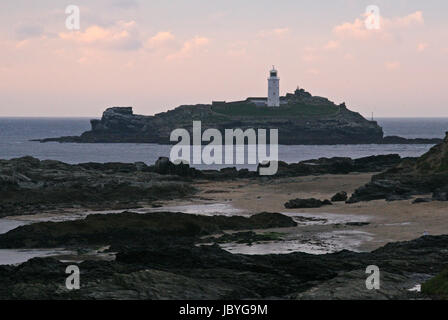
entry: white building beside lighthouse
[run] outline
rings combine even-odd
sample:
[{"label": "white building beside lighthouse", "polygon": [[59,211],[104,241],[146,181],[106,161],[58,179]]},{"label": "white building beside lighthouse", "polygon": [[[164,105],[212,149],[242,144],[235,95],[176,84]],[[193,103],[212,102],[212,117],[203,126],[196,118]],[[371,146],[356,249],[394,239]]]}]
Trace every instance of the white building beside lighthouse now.
[{"label": "white building beside lighthouse", "polygon": [[270,107],[278,107],[280,106],[279,85],[279,80],[278,76],[277,71],[273,65],[273,69],[270,72],[270,76],[268,79],[268,91],[267,106]]}]

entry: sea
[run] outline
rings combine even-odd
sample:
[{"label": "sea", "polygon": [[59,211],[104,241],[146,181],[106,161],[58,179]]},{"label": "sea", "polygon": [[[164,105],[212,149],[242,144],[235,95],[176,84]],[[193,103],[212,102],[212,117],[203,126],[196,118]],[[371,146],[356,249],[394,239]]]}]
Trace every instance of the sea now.
[{"label": "sea", "polygon": [[[57,160],[72,164],[90,162],[123,162],[127,163],[144,162],[149,165],[154,163],[160,156],[170,156],[171,145],[127,143],[59,143],[55,142],[45,143],[29,141],[33,139],[66,136],[76,136],[90,129],[90,118],[10,118],[0,118],[0,159],[10,159],[29,155],[41,159],[48,159]],[[431,145],[394,145],[360,144],[353,145],[279,145],[278,150],[279,160],[291,163],[323,157],[346,157],[357,158],[366,156],[395,153],[405,157],[417,157],[428,151]],[[385,135],[396,135],[408,138],[443,138],[448,130],[448,118],[377,118],[379,125],[383,127]],[[208,165],[192,163],[192,166],[202,169],[218,169],[230,165]],[[254,170],[257,166],[246,164],[234,166]]]}]

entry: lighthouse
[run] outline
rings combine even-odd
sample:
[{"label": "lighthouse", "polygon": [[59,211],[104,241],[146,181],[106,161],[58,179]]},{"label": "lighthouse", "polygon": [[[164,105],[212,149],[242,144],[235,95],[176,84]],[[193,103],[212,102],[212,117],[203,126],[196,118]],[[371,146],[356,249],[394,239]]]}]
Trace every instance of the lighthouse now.
[{"label": "lighthouse", "polygon": [[270,107],[279,107],[280,105],[279,92],[279,80],[278,76],[277,71],[274,66],[270,72],[270,75],[268,79],[268,93],[267,106]]}]

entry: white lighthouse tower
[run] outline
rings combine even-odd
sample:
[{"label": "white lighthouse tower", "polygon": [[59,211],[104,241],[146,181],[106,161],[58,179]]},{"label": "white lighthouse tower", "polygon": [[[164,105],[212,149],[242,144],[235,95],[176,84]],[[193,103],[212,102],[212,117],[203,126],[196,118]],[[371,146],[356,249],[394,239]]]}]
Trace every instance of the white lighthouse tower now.
[{"label": "white lighthouse tower", "polygon": [[280,105],[279,90],[279,80],[280,80],[277,75],[277,71],[273,65],[273,69],[270,72],[270,76],[268,79],[268,93],[267,106],[270,107],[279,107]]}]

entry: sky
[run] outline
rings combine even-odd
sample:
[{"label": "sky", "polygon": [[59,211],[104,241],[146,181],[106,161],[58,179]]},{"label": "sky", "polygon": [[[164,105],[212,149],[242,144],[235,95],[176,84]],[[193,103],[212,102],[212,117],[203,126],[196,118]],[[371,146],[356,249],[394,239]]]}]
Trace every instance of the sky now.
[{"label": "sky", "polygon": [[[221,1],[199,0],[69,0],[1,0],[0,5],[0,116],[17,116],[100,117],[105,108],[113,106],[133,106],[135,113],[151,115],[185,104],[209,103],[213,100],[235,101],[251,96],[266,96],[268,71],[274,64],[279,72],[281,95],[294,91],[298,86],[316,95],[326,97],[338,104],[345,102],[350,109],[370,118],[372,111],[375,117],[448,117],[447,75],[448,71],[448,0],[379,0],[373,1],[353,0],[231,0]],[[80,30],[68,30],[66,7],[76,5],[80,11]],[[366,8],[375,4],[380,10],[379,29],[366,28]]]}]

